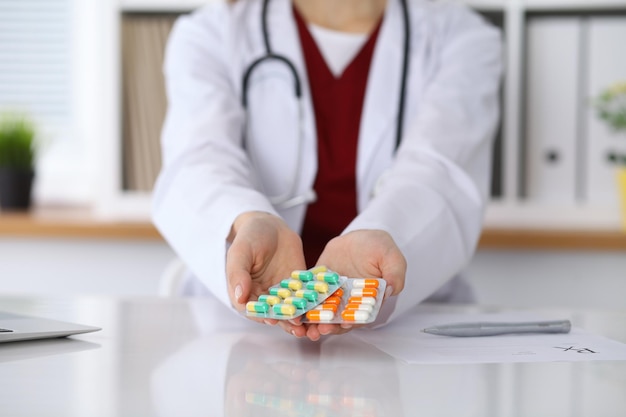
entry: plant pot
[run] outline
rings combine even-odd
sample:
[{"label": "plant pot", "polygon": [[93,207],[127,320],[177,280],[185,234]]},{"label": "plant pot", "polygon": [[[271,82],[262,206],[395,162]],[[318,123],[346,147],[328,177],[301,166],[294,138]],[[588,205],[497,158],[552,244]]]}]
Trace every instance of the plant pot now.
[{"label": "plant pot", "polygon": [[621,167],[621,166],[617,168],[616,173],[620,204],[621,212],[621,218],[622,230],[626,231],[626,167]]},{"label": "plant pot", "polygon": [[31,193],[34,176],[34,170],[22,170],[4,167],[0,167],[0,208],[5,211],[20,210],[28,210],[31,204]]}]

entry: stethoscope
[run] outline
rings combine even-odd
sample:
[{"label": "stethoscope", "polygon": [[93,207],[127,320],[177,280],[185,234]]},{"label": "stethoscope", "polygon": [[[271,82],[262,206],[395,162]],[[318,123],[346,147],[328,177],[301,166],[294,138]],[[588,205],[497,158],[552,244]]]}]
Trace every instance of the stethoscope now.
[{"label": "stethoscope", "polygon": [[[303,140],[304,136],[303,125],[304,116],[303,108],[301,79],[293,63],[286,57],[273,52],[269,39],[267,15],[269,0],[263,0],[261,22],[263,39],[265,47],[265,54],[252,62],[244,72],[242,87],[242,105],[247,111],[248,99],[248,88],[251,75],[256,68],[266,61],[276,61],[284,64],[292,75],[294,83],[294,92],[298,105],[299,133],[299,140],[297,156],[297,167],[301,166],[303,156]],[[402,136],[405,107],[406,86],[407,80],[410,42],[410,25],[407,0],[400,0],[403,15],[404,31],[404,41],[401,80],[396,129],[395,150],[399,147]],[[314,190],[310,190],[302,195],[297,195],[296,191],[300,177],[300,172],[297,168],[290,189],[283,194],[269,197],[271,204],[278,208],[286,209],[315,201],[316,197]]]}]

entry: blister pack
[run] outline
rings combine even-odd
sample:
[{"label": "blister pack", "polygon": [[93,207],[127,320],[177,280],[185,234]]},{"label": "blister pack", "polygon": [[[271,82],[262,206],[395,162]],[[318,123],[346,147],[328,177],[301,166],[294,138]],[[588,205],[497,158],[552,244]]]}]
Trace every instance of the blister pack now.
[{"label": "blister pack", "polygon": [[251,301],[246,304],[246,316],[251,317],[284,320],[292,319],[304,315],[302,323],[351,323],[366,324],[375,321],[383,301],[386,285],[386,280],[377,278],[349,278],[343,277],[323,266],[318,266],[309,270],[298,270],[292,272],[290,278],[282,280],[278,285],[270,287],[267,294],[263,294],[255,301]]},{"label": "blister pack", "polygon": [[341,277],[336,273],[323,266],[319,266],[308,270],[298,270],[292,272],[290,278],[284,279],[277,285],[270,287],[267,294],[260,295],[257,301],[251,301],[246,304],[246,315],[250,317],[286,320],[298,317],[312,310],[317,306],[326,302],[346,281],[346,277]]},{"label": "blister pack", "polygon": [[384,279],[372,278],[347,278],[341,287],[330,297],[311,310],[307,312],[302,320],[303,323],[354,323],[363,324],[372,323],[376,318],[382,304],[386,287],[386,282]]}]

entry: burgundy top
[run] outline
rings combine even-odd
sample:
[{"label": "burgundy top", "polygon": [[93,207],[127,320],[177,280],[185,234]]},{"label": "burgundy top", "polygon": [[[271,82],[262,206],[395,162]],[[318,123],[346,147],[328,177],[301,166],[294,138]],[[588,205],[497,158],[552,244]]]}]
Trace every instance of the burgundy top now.
[{"label": "burgundy top", "polygon": [[370,64],[380,25],[380,21],[367,41],[357,55],[344,70],[339,78],[335,78],[325,61],[302,17],[294,7],[294,12],[307,71],[316,121],[318,160],[318,170],[314,185],[318,200],[308,206],[302,233],[305,257],[308,267],[314,266],[328,241],[340,234],[357,215],[356,174],[356,161],[359,131],[363,104]]}]

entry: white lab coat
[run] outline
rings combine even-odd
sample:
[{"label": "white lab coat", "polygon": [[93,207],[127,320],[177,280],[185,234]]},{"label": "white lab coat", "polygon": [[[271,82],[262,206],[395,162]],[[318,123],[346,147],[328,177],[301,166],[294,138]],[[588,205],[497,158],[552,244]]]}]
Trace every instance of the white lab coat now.
[{"label": "white lab coat", "polygon": [[[298,132],[298,106],[293,93],[293,78],[283,65],[268,62],[256,70],[250,82],[248,115],[241,105],[242,76],[249,63],[264,54],[261,24],[261,0],[213,1],[196,12],[177,21],[169,42],[164,66],[169,107],[162,135],[163,167],[154,190],[153,219],[160,232],[209,292],[230,306],[225,275],[226,239],[234,219],[243,212],[257,210],[278,214],[295,230],[300,231],[306,211],[306,203],[287,209],[275,208],[266,197],[283,194],[295,183],[297,197],[304,195],[313,187],[317,166],[315,123],[305,66],[290,0],[271,0],[268,15],[268,27],[273,51],[292,60],[302,80],[303,104],[302,136]],[[473,254],[480,232],[489,188],[491,147],[498,117],[498,96],[501,67],[501,41],[499,32],[463,6],[420,0],[408,0],[412,32],[403,141],[394,159],[394,148],[404,35],[400,2],[389,0],[374,52],[362,112],[356,170],[358,217],[344,230],[381,229],[390,233],[408,261],[405,289],[393,303],[395,317],[433,294],[464,268]],[[300,162],[297,157],[299,146],[304,156]]]}]

